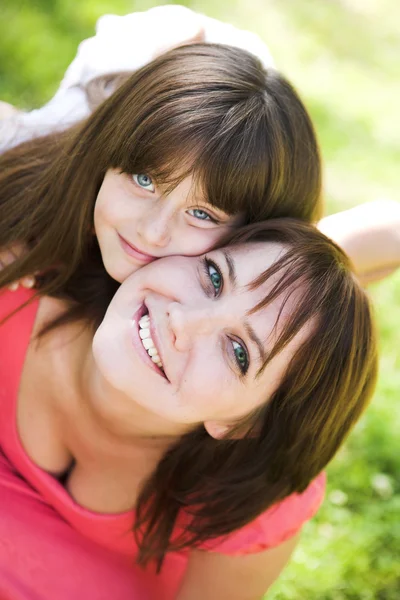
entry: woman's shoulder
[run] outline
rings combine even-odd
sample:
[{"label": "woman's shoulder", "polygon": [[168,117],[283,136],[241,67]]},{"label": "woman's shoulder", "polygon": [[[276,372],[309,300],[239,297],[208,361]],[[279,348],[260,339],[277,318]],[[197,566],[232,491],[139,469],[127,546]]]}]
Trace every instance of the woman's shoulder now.
[{"label": "woman's shoulder", "polygon": [[12,291],[7,288],[0,289],[0,324],[9,315],[20,308],[32,298],[34,294],[32,290],[20,286],[16,291]]},{"label": "woman's shoulder", "polygon": [[211,540],[203,545],[201,549],[232,555],[240,555],[261,552],[277,546],[293,537],[301,530],[302,526],[314,516],[320,507],[324,499],[326,484],[326,473],[320,473],[301,494],[293,494],[269,508],[250,523],[236,531],[222,538],[215,540]]},{"label": "woman's shoulder", "polygon": [[6,410],[13,412],[14,402],[18,390],[26,353],[37,311],[38,301],[32,299],[35,292],[21,287],[18,291],[0,290],[0,384],[1,413],[3,418]]},{"label": "woman's shoulder", "polygon": [[0,342],[1,353],[12,351],[14,344],[7,346],[4,345],[4,340],[8,338],[8,334],[12,332],[15,340],[20,332],[21,334],[25,331],[30,331],[35,318],[38,306],[38,300],[33,299],[34,293],[31,289],[21,287],[15,291],[11,291],[7,289],[0,289]]}]

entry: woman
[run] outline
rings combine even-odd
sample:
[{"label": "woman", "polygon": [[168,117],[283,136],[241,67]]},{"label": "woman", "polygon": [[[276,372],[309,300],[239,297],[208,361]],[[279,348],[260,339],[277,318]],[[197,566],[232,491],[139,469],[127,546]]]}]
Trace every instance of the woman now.
[{"label": "woman", "polygon": [[[4,324],[2,335],[21,341],[17,358],[9,351],[2,364],[3,398],[0,437],[5,456],[13,466],[65,520],[108,550],[134,557],[147,570],[138,581],[140,599],[147,584],[150,598],[258,599],[280,571],[294,546],[296,533],[321,500],[321,472],[359,416],[372,393],[376,372],[375,341],[368,300],[349,270],[347,258],[332,242],[310,227],[296,221],[272,221],[245,229],[230,240],[230,245],[201,257],[170,257],[147,265],[122,283],[93,339],[93,324],[100,323],[99,312],[60,325],[60,316],[72,307],[68,301],[46,297],[20,308],[32,292],[6,293],[2,313],[15,312]],[[98,305],[105,309],[109,300],[104,286],[95,278],[86,284],[98,287]],[[112,586],[112,574],[103,586]],[[156,596],[152,587],[161,583]],[[127,533],[133,527],[135,538]]]}]

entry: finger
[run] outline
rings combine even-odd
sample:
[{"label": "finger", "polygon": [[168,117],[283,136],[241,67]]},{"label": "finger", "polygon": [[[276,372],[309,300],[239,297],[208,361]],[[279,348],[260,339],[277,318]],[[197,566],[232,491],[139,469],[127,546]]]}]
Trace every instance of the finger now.
[{"label": "finger", "polygon": [[23,277],[20,281],[21,285],[26,288],[31,288],[35,285],[36,281],[35,277],[33,276],[25,276],[27,277]]},{"label": "finger", "polygon": [[0,102],[0,120],[6,119],[13,116],[19,112],[15,107],[8,103],[1,101]]},{"label": "finger", "polygon": [[204,27],[201,27],[196,35],[191,38],[188,39],[187,42],[183,42],[186,44],[204,43],[205,41],[205,31]]},{"label": "finger", "polygon": [[6,250],[1,253],[0,265],[2,269],[4,269],[15,261],[15,257],[11,252],[10,250]]},{"label": "finger", "polygon": [[19,286],[19,282],[17,281],[15,282],[14,282],[8,286],[8,289],[11,291],[15,291],[17,290]]},{"label": "finger", "polygon": [[171,50],[185,45],[204,42],[205,40],[205,31],[204,26],[198,25],[195,32],[191,35],[183,39],[180,39],[171,44],[170,40],[166,44],[161,44],[157,50],[153,55],[153,58],[156,58]]}]

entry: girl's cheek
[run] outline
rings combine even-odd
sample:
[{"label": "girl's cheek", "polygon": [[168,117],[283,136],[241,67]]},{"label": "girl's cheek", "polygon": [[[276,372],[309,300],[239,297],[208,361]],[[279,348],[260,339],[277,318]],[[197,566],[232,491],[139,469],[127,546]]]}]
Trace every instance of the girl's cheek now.
[{"label": "girl's cheek", "polygon": [[188,243],[193,250],[194,244],[197,243],[197,251],[190,253],[197,254],[203,254],[211,250],[215,245],[219,243],[228,232],[231,228],[221,226],[221,227],[213,229],[203,229],[197,228],[197,236],[190,235]]}]

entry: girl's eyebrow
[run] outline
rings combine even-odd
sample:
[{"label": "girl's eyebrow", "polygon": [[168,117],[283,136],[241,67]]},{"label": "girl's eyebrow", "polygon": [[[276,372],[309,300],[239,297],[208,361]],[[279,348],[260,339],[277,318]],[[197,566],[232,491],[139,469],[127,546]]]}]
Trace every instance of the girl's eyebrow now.
[{"label": "girl's eyebrow", "polygon": [[[263,344],[253,328],[247,320],[245,320],[244,325],[246,332],[251,340],[257,347],[262,365],[265,361],[266,357],[266,353]],[[235,264],[234,260],[230,252],[226,249],[222,249],[222,253],[225,259],[228,270],[229,279],[232,289],[235,290],[237,286],[237,276]]]}]

